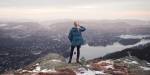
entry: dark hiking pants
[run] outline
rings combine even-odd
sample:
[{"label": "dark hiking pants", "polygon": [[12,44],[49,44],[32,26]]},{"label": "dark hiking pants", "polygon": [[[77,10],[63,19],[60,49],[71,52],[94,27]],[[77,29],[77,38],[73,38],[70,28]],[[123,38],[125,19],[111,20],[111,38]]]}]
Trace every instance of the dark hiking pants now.
[{"label": "dark hiking pants", "polygon": [[69,61],[68,63],[71,63],[73,54],[75,48],[77,48],[77,55],[76,62],[79,63],[80,51],[80,49],[81,45],[77,46],[71,46],[71,49]]}]

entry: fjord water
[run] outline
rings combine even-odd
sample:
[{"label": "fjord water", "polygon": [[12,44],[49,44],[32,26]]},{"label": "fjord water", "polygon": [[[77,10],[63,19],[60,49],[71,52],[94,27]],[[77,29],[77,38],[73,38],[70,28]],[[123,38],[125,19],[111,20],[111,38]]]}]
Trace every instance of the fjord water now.
[{"label": "fjord water", "polygon": [[[123,36],[125,37],[124,38],[128,39],[133,38],[131,39],[136,38],[134,39],[139,38],[141,38],[141,41],[135,44],[131,45],[123,45],[118,42],[113,43],[112,45],[102,46],[90,46],[87,44],[82,46],[81,49],[81,57],[85,57],[85,59],[91,59],[103,56],[109,53],[110,53],[123,50],[124,49],[136,46],[140,45],[144,45],[148,43],[150,43],[150,40],[148,39],[142,39],[143,36],[143,38],[148,36],[146,35],[147,36],[139,35],[134,36],[136,35],[132,36],[134,35],[122,35],[121,34],[121,38],[123,38],[122,36]],[[128,36],[130,37],[127,37]]]}]

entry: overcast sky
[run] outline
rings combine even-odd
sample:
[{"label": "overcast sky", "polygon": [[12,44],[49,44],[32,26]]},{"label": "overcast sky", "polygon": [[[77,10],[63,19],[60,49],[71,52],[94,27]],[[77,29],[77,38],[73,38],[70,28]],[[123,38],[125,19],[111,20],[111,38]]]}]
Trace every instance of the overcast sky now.
[{"label": "overcast sky", "polygon": [[45,19],[61,19],[65,18],[76,19],[146,19],[146,20],[150,19],[150,0],[0,0],[0,18],[9,18],[34,19],[40,20]]}]

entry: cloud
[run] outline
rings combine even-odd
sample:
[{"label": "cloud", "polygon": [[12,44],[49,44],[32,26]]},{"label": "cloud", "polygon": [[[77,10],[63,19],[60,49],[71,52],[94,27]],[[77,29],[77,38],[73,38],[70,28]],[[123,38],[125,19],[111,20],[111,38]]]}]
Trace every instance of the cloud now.
[{"label": "cloud", "polygon": [[149,19],[150,5],[149,6],[150,0],[0,0],[0,17],[7,18],[12,18],[10,17],[16,18],[14,17],[21,18],[39,19],[48,18],[71,18],[75,17],[84,18],[92,18],[97,19],[102,18],[100,19],[109,18],[136,18]]},{"label": "cloud", "polygon": [[44,6],[57,7],[62,7],[75,6],[94,5],[101,5],[109,3],[109,4],[112,3],[121,4],[128,3],[126,4],[131,3],[135,3],[133,4],[140,3],[145,3],[143,4],[148,3],[150,2],[149,0],[0,0],[0,6],[4,6],[9,7],[9,6],[14,7],[12,6],[17,7],[19,6],[24,7],[29,7],[27,6],[32,7],[40,7]]}]

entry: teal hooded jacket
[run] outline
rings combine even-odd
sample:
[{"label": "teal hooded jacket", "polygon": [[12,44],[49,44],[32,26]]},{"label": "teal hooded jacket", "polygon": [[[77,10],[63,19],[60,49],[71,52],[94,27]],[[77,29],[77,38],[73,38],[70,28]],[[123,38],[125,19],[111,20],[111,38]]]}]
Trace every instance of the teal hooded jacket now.
[{"label": "teal hooded jacket", "polygon": [[70,31],[68,37],[70,41],[72,46],[77,46],[82,45],[86,42],[85,41],[82,36],[82,32],[83,32],[87,29],[85,27],[81,26],[80,27],[80,28],[73,27]]}]

